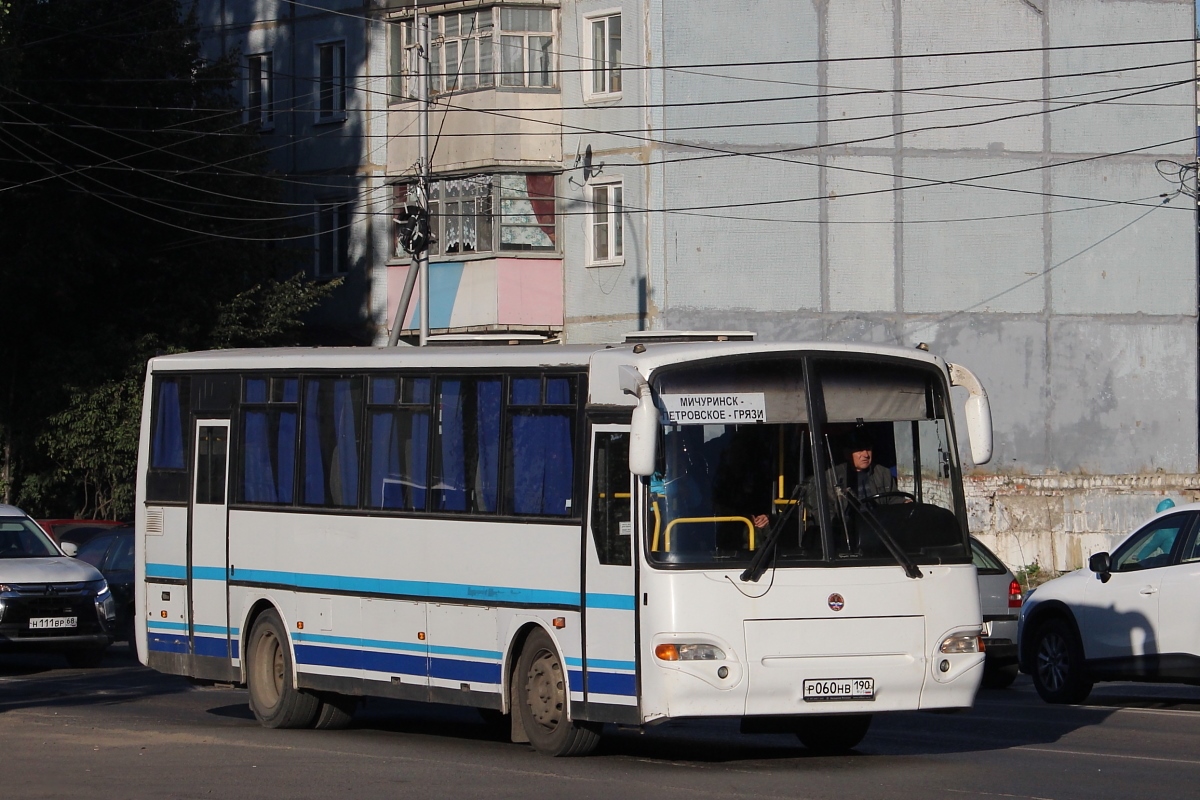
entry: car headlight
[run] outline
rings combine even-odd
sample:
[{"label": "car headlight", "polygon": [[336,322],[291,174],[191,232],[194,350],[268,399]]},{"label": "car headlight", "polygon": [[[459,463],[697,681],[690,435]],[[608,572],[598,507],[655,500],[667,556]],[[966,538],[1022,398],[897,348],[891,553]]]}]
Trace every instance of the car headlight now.
[{"label": "car headlight", "polygon": [[985,646],[980,631],[976,631],[954,633],[944,638],[939,647],[939,652],[946,654],[984,653]]},{"label": "car headlight", "polygon": [[686,644],[661,644],[656,646],[655,654],[658,659],[666,661],[724,660],[726,656],[723,650],[715,645],[696,643]]},{"label": "car headlight", "polygon": [[105,580],[101,580],[96,584],[98,589],[94,599],[97,615],[101,620],[108,624],[114,623],[116,616],[116,609],[114,599]]}]

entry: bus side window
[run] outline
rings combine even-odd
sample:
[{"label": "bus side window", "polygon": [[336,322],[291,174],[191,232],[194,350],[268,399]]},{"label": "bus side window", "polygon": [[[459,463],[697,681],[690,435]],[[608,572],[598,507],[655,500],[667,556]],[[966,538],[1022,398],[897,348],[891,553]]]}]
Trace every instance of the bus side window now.
[{"label": "bus side window", "polygon": [[354,378],[319,378],[306,381],[303,409],[303,504],[330,507],[356,507],[358,503],[360,444],[361,380]]},{"label": "bus side window", "polygon": [[628,462],[629,434],[624,432],[597,433],[593,467],[591,530],[601,565],[630,565],[632,532],[630,487],[631,483]]},{"label": "bus side window", "polygon": [[438,383],[433,465],[432,510],[474,513],[496,513],[498,505],[502,393],[500,379],[444,378]]},{"label": "bus side window", "polygon": [[190,420],[190,376],[155,377],[152,393],[152,412],[149,468],[147,472],[146,499],[152,502],[186,502],[190,492],[188,461],[190,438],[187,430]]}]

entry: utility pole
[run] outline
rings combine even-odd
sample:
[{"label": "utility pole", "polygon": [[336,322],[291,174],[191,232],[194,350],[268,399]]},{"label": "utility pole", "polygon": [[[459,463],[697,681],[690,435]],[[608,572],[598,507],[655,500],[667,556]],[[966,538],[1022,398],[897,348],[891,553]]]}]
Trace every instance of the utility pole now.
[{"label": "utility pole", "polygon": [[[419,200],[421,207],[421,215],[425,222],[425,228],[428,232],[429,208],[429,197],[431,172],[429,138],[429,68],[430,28],[428,15],[420,14],[417,18],[419,56],[418,67],[418,101],[420,108],[418,122],[420,184]],[[420,328],[419,345],[424,346],[428,343],[429,331],[429,236],[426,234],[424,246],[419,253],[419,271],[421,283],[420,302]]]},{"label": "utility pole", "polygon": [[421,281],[419,308],[420,324],[419,345],[426,346],[429,335],[429,268],[428,249],[430,242],[429,207],[429,193],[431,178],[431,169],[429,147],[429,60],[430,38],[429,16],[420,13],[415,0],[413,22],[416,32],[416,67],[415,74],[418,123],[419,157],[417,167],[416,208],[408,213],[408,218],[400,232],[401,246],[411,255],[410,268],[396,309],[388,346],[396,346],[417,278]]}]

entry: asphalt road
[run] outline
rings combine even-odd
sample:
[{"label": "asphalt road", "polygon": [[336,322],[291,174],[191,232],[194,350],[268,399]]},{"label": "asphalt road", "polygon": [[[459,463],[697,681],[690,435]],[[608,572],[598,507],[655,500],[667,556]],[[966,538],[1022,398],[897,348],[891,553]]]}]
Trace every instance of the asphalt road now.
[{"label": "asphalt road", "polygon": [[671,723],[644,733],[611,730],[594,756],[581,759],[551,759],[497,737],[472,710],[377,700],[369,700],[345,731],[276,731],[260,728],[248,711],[244,690],[199,687],[140,667],[117,645],[99,670],[70,670],[58,657],[0,656],[0,740],[3,744],[2,795],[7,798],[196,798],[229,797],[329,798],[484,797],[656,798],[879,798],[980,797],[1081,799],[1197,796],[1200,784],[1200,688],[1101,684],[1085,706],[1051,707],[1040,702],[1025,676],[1011,689],[981,692],[973,712],[945,715],[913,713],[879,717],[857,752],[841,757],[812,756],[789,735],[741,735],[733,722]]}]

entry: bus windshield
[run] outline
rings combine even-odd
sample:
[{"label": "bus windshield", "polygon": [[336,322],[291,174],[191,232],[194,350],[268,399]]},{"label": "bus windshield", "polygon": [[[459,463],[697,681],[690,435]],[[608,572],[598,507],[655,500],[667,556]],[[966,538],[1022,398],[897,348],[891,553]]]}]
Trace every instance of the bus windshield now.
[{"label": "bus windshield", "polygon": [[748,564],[764,543],[772,547],[771,562],[781,566],[817,566],[834,564],[965,563],[970,560],[960,479],[948,421],[942,380],[935,368],[859,359],[804,361],[792,358],[690,365],[656,377],[656,388],[663,420],[658,470],[650,482],[649,559],[660,565],[735,568]]}]

